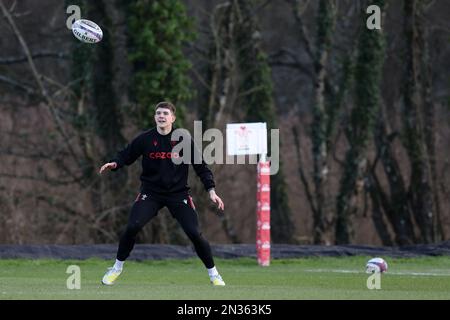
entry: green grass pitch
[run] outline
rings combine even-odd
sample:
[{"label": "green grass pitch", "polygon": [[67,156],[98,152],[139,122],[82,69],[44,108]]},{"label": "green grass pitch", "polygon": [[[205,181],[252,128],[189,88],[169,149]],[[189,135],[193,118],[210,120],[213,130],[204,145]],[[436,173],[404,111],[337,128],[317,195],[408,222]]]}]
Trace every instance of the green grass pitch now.
[{"label": "green grass pitch", "polygon": [[[450,257],[405,258],[401,259],[385,258],[389,266],[388,273],[381,275],[381,290],[369,290],[366,285],[368,276],[364,271],[364,266],[369,257],[346,257],[342,258],[313,258],[273,260],[270,267],[259,267],[254,259],[216,259],[216,264],[227,284],[227,287],[211,287],[206,271],[199,259],[146,261],[142,262],[127,261],[121,276],[113,286],[103,286],[100,281],[107,267],[111,266],[112,261],[95,259],[83,260],[44,260],[10,259],[0,260],[0,300],[13,299],[144,299],[159,300],[163,299],[176,300],[250,300],[281,299],[285,300],[314,299],[362,299],[366,300],[385,299],[450,299]],[[80,266],[81,276],[81,289],[67,289],[67,279],[72,275],[65,272],[70,265]]]}]

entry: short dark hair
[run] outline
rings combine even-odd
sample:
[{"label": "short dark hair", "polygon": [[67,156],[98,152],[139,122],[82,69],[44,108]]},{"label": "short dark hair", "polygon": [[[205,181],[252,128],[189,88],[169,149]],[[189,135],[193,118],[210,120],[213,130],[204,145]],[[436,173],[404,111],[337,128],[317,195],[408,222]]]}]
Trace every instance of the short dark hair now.
[{"label": "short dark hair", "polygon": [[176,107],[170,102],[163,101],[158,103],[155,108],[155,112],[158,108],[163,108],[170,109],[175,116],[176,111]]}]

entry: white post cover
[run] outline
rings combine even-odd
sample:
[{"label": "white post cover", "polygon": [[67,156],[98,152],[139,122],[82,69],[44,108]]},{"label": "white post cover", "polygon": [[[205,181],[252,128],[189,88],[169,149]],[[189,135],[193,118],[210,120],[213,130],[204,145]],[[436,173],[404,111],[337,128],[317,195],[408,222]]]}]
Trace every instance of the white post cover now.
[{"label": "white post cover", "polygon": [[267,155],[267,127],[266,123],[236,123],[234,124],[227,124],[226,132],[227,148],[227,154],[231,156],[234,155]]}]

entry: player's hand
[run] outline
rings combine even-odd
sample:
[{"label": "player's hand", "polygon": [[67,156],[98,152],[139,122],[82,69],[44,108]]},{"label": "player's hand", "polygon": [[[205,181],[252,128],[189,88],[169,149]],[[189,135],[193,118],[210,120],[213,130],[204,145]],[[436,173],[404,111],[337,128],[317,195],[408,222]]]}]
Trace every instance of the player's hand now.
[{"label": "player's hand", "polygon": [[217,204],[219,209],[224,210],[224,204],[221,198],[216,194],[214,189],[213,189],[209,191],[209,195],[211,200],[215,203]]},{"label": "player's hand", "polygon": [[102,174],[105,170],[109,170],[117,168],[117,163],[115,162],[109,162],[111,163],[107,163],[103,165],[100,169],[99,173]]}]

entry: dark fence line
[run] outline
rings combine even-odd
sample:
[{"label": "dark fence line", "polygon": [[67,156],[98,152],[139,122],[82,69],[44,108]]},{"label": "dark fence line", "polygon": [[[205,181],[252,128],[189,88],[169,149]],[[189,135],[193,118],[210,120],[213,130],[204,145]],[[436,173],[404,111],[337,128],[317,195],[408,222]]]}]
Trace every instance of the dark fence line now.
[{"label": "dark fence line", "polygon": [[[304,245],[293,245],[273,244],[271,248],[271,259],[310,257],[325,257],[354,256],[409,257],[432,256],[450,255],[450,240],[439,244],[417,245],[398,247],[380,247],[361,245],[322,246]],[[87,259],[91,258],[114,259],[116,255],[117,244],[100,244],[98,245],[0,245],[0,259],[20,258],[37,259]],[[134,249],[129,259],[138,261],[147,260],[191,258],[196,256],[192,247],[188,246],[145,244],[137,244]],[[256,258],[256,248],[254,244],[229,244],[225,245],[212,245],[212,250],[215,257],[222,258],[239,258],[243,257]]]}]

